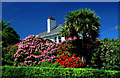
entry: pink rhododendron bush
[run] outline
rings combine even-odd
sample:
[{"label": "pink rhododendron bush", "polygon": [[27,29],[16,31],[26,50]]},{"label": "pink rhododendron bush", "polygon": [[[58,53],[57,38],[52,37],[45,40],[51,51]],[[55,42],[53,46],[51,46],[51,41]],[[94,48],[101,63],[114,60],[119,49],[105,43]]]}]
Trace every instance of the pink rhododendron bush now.
[{"label": "pink rhododendron bush", "polygon": [[53,42],[50,40],[42,38],[37,35],[36,36],[32,35],[33,36],[29,36],[25,38],[22,42],[21,41],[17,51],[14,55],[15,59],[14,60],[14,66],[22,67],[23,66],[40,66],[40,63],[43,62],[53,63],[55,60],[55,56],[56,58],[54,50],[59,46],[54,42]]}]

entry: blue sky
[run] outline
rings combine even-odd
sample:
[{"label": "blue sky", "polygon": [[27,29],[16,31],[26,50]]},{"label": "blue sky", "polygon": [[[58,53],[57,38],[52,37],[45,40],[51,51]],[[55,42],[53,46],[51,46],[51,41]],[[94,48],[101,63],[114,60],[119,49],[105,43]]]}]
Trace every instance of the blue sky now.
[{"label": "blue sky", "polygon": [[115,29],[116,26],[118,26],[118,2],[3,2],[2,5],[2,17],[4,21],[9,22],[7,21],[12,21],[10,25],[11,27],[15,29],[18,34],[20,35],[20,39],[24,39],[26,37],[30,35],[36,35],[46,30],[47,30],[47,21],[48,17],[54,17],[56,20],[56,24],[64,23],[65,21],[65,16],[66,16],[68,12],[78,10],[83,8],[87,8],[93,10],[91,11],[95,11],[96,15],[100,17],[101,28],[100,29],[100,39],[108,38],[112,39],[113,38],[118,38],[118,30]]}]

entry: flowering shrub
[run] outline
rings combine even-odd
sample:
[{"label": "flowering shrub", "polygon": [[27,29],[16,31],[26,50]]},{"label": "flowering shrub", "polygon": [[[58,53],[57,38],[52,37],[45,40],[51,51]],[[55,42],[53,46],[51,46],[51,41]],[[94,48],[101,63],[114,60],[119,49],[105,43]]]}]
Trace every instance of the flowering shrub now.
[{"label": "flowering shrub", "polygon": [[109,69],[114,70],[120,70],[120,39],[110,39],[106,38],[102,40],[103,44],[102,46],[101,44],[99,51],[102,53],[99,54],[100,56],[101,61],[103,69],[107,69],[111,70]]},{"label": "flowering shrub", "polygon": [[18,43],[14,45],[9,45],[8,47],[3,50],[2,55],[2,65],[11,65],[12,66],[14,62],[14,55],[17,51],[19,43]]},{"label": "flowering shrub", "polygon": [[[68,67],[66,68],[78,67],[82,67],[83,66],[83,62],[79,57],[75,57],[75,53],[74,55],[69,53],[68,54],[60,55],[58,60],[57,58],[55,62],[58,62],[60,65],[61,66],[64,68],[65,68]],[[72,58],[72,56],[73,56],[73,57]]]},{"label": "flowering shrub", "polygon": [[72,49],[75,48],[76,48],[76,47],[72,45],[72,41],[76,40],[78,38],[75,37],[73,38],[69,38],[62,42],[60,44],[58,48],[55,48],[57,49],[53,51],[56,51],[56,55],[57,53],[56,57],[56,61],[54,63],[58,62],[60,65],[61,66],[64,68],[65,68],[68,67],[66,68],[78,67],[82,67],[83,65],[83,61],[79,58],[81,57],[77,57],[75,53],[74,54]]},{"label": "flowering shrub", "polygon": [[50,63],[53,63],[55,60],[55,52],[53,52],[57,47],[58,45],[50,40],[42,38],[37,35],[36,36],[32,35],[34,36],[29,36],[27,37],[21,42],[17,51],[14,55],[15,59],[14,60],[14,66],[19,66],[17,67],[24,66],[39,66],[41,62],[46,61]]},{"label": "flowering shrub", "polygon": [[93,54],[92,61],[91,59],[92,65],[93,68],[100,68],[107,69],[111,70],[109,69],[114,70],[120,70],[120,63],[119,59],[120,51],[119,49],[120,45],[120,39],[110,39],[106,38],[101,41],[99,40],[102,44],[97,48],[96,48],[94,53]]}]

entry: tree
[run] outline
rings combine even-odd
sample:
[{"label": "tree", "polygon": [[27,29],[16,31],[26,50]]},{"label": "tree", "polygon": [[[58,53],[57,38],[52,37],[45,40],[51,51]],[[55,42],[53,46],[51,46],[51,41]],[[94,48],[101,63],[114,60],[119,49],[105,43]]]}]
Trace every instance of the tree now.
[{"label": "tree", "polygon": [[[60,30],[61,36],[65,36],[66,38],[70,37],[74,37],[75,36],[79,39],[80,35],[82,35],[82,41],[80,41],[78,40],[75,44],[79,44],[75,46],[78,48],[78,55],[81,55],[82,57],[84,56],[86,60],[86,62],[88,65],[90,60],[91,60],[92,52],[94,50],[90,50],[90,49],[87,44],[91,43],[90,42],[90,40],[95,41],[96,39],[99,35],[99,31],[100,23],[99,24],[100,19],[95,13],[94,15],[94,11],[92,11],[89,9],[79,9],[81,10],[72,11],[67,14],[66,17],[65,25],[61,31]],[[87,61],[88,59],[89,61]]]},{"label": "tree", "polygon": [[3,22],[3,19],[0,23],[2,23],[1,26],[2,24],[2,45],[3,47],[7,47],[8,45],[12,45],[17,43],[20,42],[20,38],[19,40],[20,37],[17,33],[13,28],[9,26],[10,24],[10,22],[4,23],[6,22]]},{"label": "tree", "polygon": [[94,14],[94,11],[90,11],[90,9],[82,9],[78,10],[69,12],[66,16],[65,26],[64,27],[61,31],[61,36],[66,36],[67,38],[70,37],[76,36],[78,39],[80,34],[84,37],[83,38],[87,36],[87,35],[92,36],[90,37],[94,40],[96,40],[94,39],[100,35],[98,34],[100,25],[99,20],[100,20],[99,17]]}]

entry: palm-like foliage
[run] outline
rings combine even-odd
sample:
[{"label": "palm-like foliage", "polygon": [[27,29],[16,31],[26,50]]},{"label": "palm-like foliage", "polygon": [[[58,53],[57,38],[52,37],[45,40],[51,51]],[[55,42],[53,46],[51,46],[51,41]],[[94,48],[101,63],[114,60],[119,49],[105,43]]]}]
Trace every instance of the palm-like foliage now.
[{"label": "palm-like foliage", "polygon": [[67,37],[73,37],[74,36],[79,37],[80,34],[84,36],[82,37],[85,37],[87,35],[91,36],[93,39],[93,40],[100,35],[98,34],[100,25],[99,20],[100,20],[99,17],[94,14],[94,11],[90,11],[90,9],[82,9],[80,10],[72,11],[67,14],[66,16],[65,27],[61,30],[66,32],[62,33],[62,35],[65,35],[63,36],[67,35]]},{"label": "palm-like foliage", "polygon": [[[75,42],[75,44],[79,44],[75,46],[78,48],[77,53],[78,51],[77,55],[80,55],[86,59],[86,64],[89,64],[90,62],[90,61],[92,54],[93,50],[90,50],[89,46],[87,44],[91,43],[90,42],[90,40],[96,41],[95,40],[97,36],[98,38],[99,34],[99,30],[100,24],[99,22],[100,20],[98,16],[97,17],[95,13],[94,15],[94,11],[92,11],[89,9],[79,9],[81,10],[72,11],[67,14],[66,17],[65,25],[61,31],[61,35],[66,37],[66,38],[70,37],[74,37],[75,35],[79,40],[79,36],[82,35],[83,40],[81,40],[83,41],[77,40],[81,42]],[[87,37],[88,35],[89,37],[89,38]]]}]

